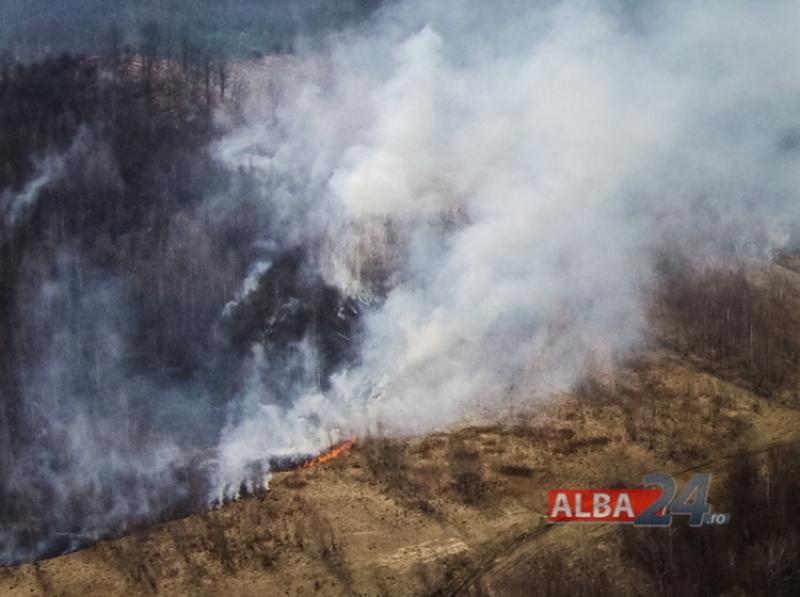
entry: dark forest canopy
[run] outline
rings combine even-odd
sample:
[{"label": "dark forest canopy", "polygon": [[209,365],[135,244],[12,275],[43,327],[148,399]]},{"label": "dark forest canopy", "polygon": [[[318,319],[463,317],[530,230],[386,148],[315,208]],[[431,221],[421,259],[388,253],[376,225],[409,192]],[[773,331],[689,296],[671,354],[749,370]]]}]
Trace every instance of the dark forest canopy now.
[{"label": "dark forest canopy", "polygon": [[175,45],[185,36],[207,50],[242,55],[289,49],[298,36],[310,36],[346,25],[367,16],[380,4],[380,0],[0,0],[0,49],[12,50],[19,58],[30,59],[63,52],[93,52],[107,44],[109,36],[119,36],[122,43],[135,44],[142,41],[142,32],[153,31],[154,25],[166,40]]},{"label": "dark forest canopy", "polygon": [[[259,341],[277,366],[289,369],[297,358],[295,344],[311,330],[316,331],[320,386],[348,353],[353,321],[342,315],[342,297],[307,270],[302,249],[269,256],[274,265],[250,300],[242,301],[228,318],[221,316],[253,259],[265,215],[245,199],[236,210],[209,211],[203,201],[229,191],[232,179],[209,149],[222,132],[214,114],[239,110],[234,68],[226,58],[189,42],[178,46],[171,59],[163,58],[164,40],[154,36],[138,44],[99,47],[96,55],[60,54],[33,61],[16,61],[11,53],[0,53],[0,277],[0,534],[8,545],[0,548],[0,564],[70,551],[94,537],[204,505],[207,496],[200,464],[161,459],[159,449],[167,442],[202,460],[215,442],[228,400],[237,391],[239,357]],[[97,477],[87,480],[79,466],[80,452],[99,464]],[[69,429],[83,418],[91,423],[87,438]],[[63,490],[54,494],[52,480],[66,479]],[[103,465],[115,461],[125,463],[121,470]]]}]

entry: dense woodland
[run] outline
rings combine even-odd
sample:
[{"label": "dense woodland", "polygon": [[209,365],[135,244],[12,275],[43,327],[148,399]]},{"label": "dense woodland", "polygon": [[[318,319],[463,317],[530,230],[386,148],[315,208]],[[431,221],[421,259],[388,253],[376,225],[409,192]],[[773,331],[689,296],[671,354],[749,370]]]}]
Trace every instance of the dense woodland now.
[{"label": "dense woodland", "polygon": [[[275,366],[293,367],[292,343],[313,328],[322,360],[314,380],[324,386],[327,372],[348,355],[355,308],[347,309],[349,319],[338,316],[342,298],[305,270],[302,247],[272,257],[277,263],[253,296],[224,319],[223,308],[237,293],[265,227],[263,209],[248,209],[246,196],[233,211],[208,209],[208,200],[228,192],[232,175],[217,164],[211,147],[222,132],[214,117],[225,111],[234,122],[244,89],[226,55],[166,32],[153,22],[142,27],[137,45],[125,44],[118,30],[108,31],[102,52],[91,55],[59,55],[36,62],[19,62],[6,52],[0,63],[0,304],[0,523],[21,527],[16,540],[27,544],[31,554],[63,551],[71,542],[37,548],[35,542],[54,528],[81,536],[85,520],[110,507],[114,492],[144,485],[150,505],[148,517],[206,502],[205,488],[182,468],[162,487],[148,488],[150,471],[110,474],[88,484],[101,494],[85,496],[86,484],[77,482],[73,493],[56,498],[40,474],[72,479],[79,475],[69,457],[70,432],[61,424],[83,415],[94,422],[92,449],[103,452],[110,444],[141,455],[171,432],[176,412],[188,412],[193,419],[180,427],[178,441],[199,453],[216,441],[226,404],[240,383],[241,357],[256,341],[272,352]],[[66,507],[71,513],[65,522],[58,512]]]},{"label": "dense woodland", "polygon": [[[141,286],[150,284],[156,276],[163,285],[170,285],[170,268],[178,267],[179,255],[164,255],[174,214],[191,209],[207,192],[224,181],[204,149],[214,135],[212,110],[226,98],[227,64],[185,46],[181,61],[162,59],[156,43],[137,48],[113,48],[103,57],[59,56],[40,63],[23,64],[5,60],[0,77],[0,125],[5,133],[0,140],[0,184],[7,202],[23,191],[45,160],[63,160],[62,172],[44,185],[36,202],[26,207],[13,227],[5,227],[2,238],[3,291],[1,312],[4,343],[13,343],[15,281],[25,267],[44,267],[55,262],[56,253],[66,245],[74,246],[93,267],[121,274],[132,289],[159,300]],[[177,291],[189,296],[189,289],[165,288],[158,292],[163,307]],[[209,280],[205,280],[203,296],[209,293]],[[30,264],[29,255],[36,255],[37,264]],[[4,363],[5,371],[13,370],[12,364]],[[46,273],[26,271],[27,276]],[[153,316],[146,308],[143,318]],[[3,350],[4,358],[14,351]]]},{"label": "dense woodland", "polygon": [[[232,259],[223,249],[213,251],[193,217],[184,230],[175,230],[178,214],[187,213],[223,179],[204,149],[214,135],[213,110],[229,97],[227,64],[186,42],[177,56],[168,59],[155,25],[142,32],[144,41],[140,47],[119,47],[114,31],[102,56],[59,56],[33,63],[20,63],[5,54],[0,69],[0,182],[6,218],[0,237],[0,360],[3,457],[0,476],[5,480],[36,475],[25,470],[24,457],[44,442],[57,451],[66,441],[50,423],[31,413],[31,402],[40,399],[24,376],[36,368],[42,354],[52,350],[73,371],[58,378],[59,392],[95,396],[97,401],[114,388],[105,377],[92,374],[88,362],[102,363],[104,344],[85,340],[84,334],[107,335],[118,315],[116,298],[101,296],[94,306],[80,304],[102,280],[113,280],[136,319],[141,336],[125,367],[162,377],[189,376],[210,340],[200,321],[208,321],[243,264],[227,264],[215,271],[229,271],[230,281],[182,273],[200,265],[197,258]],[[45,512],[18,509],[26,500],[47,509],[46,489],[34,485],[5,487],[12,495],[0,496],[0,521],[36,520],[32,528],[48,526]],[[18,198],[43,171],[46,179],[31,202],[20,206],[13,220],[8,217]],[[41,286],[51,281],[59,292],[44,308],[37,298]],[[132,434],[147,426],[147,417],[134,417]],[[45,345],[50,334],[68,338],[59,344]]]}]

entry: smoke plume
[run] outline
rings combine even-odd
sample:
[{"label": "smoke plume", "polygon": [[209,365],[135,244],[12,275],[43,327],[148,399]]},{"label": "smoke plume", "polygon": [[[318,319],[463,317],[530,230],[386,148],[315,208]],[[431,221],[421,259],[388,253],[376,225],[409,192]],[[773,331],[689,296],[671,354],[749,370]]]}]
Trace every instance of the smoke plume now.
[{"label": "smoke plume", "polygon": [[[18,358],[29,450],[12,465],[12,495],[51,495],[43,530],[10,528],[4,561],[17,561],[82,545],[54,543],[56,536],[97,536],[169,514],[199,494],[204,506],[258,489],[269,478],[269,459],[316,452],[345,437],[374,433],[416,434],[476,419],[503,417],[572,387],[591,366],[611,366],[646,341],[646,315],[656,254],[679,250],[698,262],[727,258],[766,259],[793,239],[798,213],[800,129],[800,55],[795,27],[800,6],[790,1],[750,2],[595,3],[573,0],[539,3],[405,0],[382,6],[371,18],[296,47],[296,51],[236,64],[250,91],[239,108],[217,113],[218,136],[201,166],[187,167],[199,177],[212,161],[224,183],[209,184],[197,203],[158,211],[168,224],[154,255],[143,252],[130,279],[87,262],[85,247],[56,242],[57,259],[29,254],[17,289],[16,324],[26,358]],[[25,204],[56,171],[43,166],[12,204]],[[117,185],[113,168],[105,167],[103,189]],[[149,267],[158,283],[144,284]],[[136,230],[149,230],[145,217]]]},{"label": "smoke plume", "polygon": [[[359,434],[382,429],[409,434],[442,427],[480,414],[506,412],[570,387],[591,364],[622,358],[641,341],[655,253],[679,246],[701,260],[732,250],[739,256],[764,257],[785,242],[796,218],[798,62],[791,25],[798,9],[787,2],[770,4],[678,2],[659,8],[632,3],[605,10],[585,2],[485,5],[476,2],[404,3],[387,9],[368,29],[331,39],[324,52],[302,54],[272,70],[284,97],[255,94],[245,124],[218,144],[221,160],[259,182],[253,191],[278,224],[264,235],[282,245],[314,247],[313,262],[327,282],[362,303],[364,315],[358,362],[334,372],[329,391],[295,385],[296,398],[278,411],[257,381],[240,399],[249,406],[246,416],[234,415],[223,432],[221,450],[230,465],[288,445],[303,446],[320,433]],[[253,366],[268,356],[256,352]]]}]

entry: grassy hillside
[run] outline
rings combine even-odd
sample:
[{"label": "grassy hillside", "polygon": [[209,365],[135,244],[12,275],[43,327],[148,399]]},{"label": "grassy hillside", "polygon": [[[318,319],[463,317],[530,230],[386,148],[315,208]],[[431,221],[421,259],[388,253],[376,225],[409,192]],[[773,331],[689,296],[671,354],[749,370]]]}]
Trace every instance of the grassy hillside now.
[{"label": "grassy hillside", "polygon": [[[614,371],[599,372],[573,393],[480,426],[470,425],[417,439],[362,438],[346,455],[313,469],[276,473],[267,494],[250,497],[212,512],[148,528],[71,555],[0,571],[0,592],[4,595],[196,595],[456,595],[529,595],[596,595],[619,594],[789,594],[798,581],[800,536],[800,447],[800,403],[795,392],[794,337],[788,334],[777,344],[773,325],[787,330],[795,321],[798,273],[778,265],[765,269],[748,267],[712,272],[685,272],[669,284],[683,289],[681,301],[660,299],[654,306],[652,344],[639,357]],[[650,471],[669,472],[682,481],[695,471],[713,472],[710,500],[715,510],[734,514],[727,528],[636,529],[597,525],[546,525],[547,489],[562,486],[633,486]],[[735,341],[714,340],[712,319],[721,315],[737,330],[736,316],[749,319],[747,339],[740,349]],[[765,384],[759,369],[750,369],[751,344],[782,364]],[[763,307],[778,293],[782,307]]]}]

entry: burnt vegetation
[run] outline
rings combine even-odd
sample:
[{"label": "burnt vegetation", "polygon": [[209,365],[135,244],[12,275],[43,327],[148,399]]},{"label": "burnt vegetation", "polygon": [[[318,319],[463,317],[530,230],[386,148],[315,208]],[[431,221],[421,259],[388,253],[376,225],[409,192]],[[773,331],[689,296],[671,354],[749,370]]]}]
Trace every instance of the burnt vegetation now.
[{"label": "burnt vegetation", "polygon": [[[15,62],[8,52],[0,57],[0,218],[0,437],[3,455],[0,462],[0,523],[12,522],[27,528],[21,541],[33,546],[53,522],[54,506],[45,482],[19,485],[20,477],[34,478],[39,472],[25,470],[32,460],[24,457],[43,436],[56,447],[66,445],[65,431],[53,428],[25,400],[40,400],[45,405],[57,397],[34,398],[22,373],[45,354],[60,353],[70,368],[54,392],[96,397],[97,402],[86,406],[95,412],[113,414],[114,401],[103,402],[103,395],[119,390],[104,366],[103,337],[125,331],[114,299],[123,296],[135,322],[129,338],[138,348],[126,356],[125,369],[163,380],[182,380],[200,370],[200,356],[214,340],[207,331],[243,263],[224,247],[225,237],[207,235],[203,221],[190,215],[202,197],[225,181],[204,148],[214,136],[213,111],[230,97],[226,62],[201,51],[189,41],[170,49],[154,24],[142,31],[142,44],[135,47],[118,45],[112,32],[105,52],[91,56],[63,55],[32,63]],[[132,472],[84,495],[69,495],[74,520],[92,516],[92,511],[113,501],[113,492],[140,485]],[[129,413],[131,441],[145,443],[156,432],[146,412]],[[60,288],[44,309],[38,302],[39,286],[51,280]],[[55,475],[72,465],[56,449],[49,463]],[[57,552],[81,537],[81,527],[70,522],[65,527],[76,535],[49,548]],[[60,333],[74,336],[75,342],[61,345],[42,342]],[[174,498],[192,489],[188,486],[162,498],[165,509],[175,508]],[[204,276],[198,276],[200,258],[213,264]],[[81,345],[81,334],[92,336],[97,343]],[[179,478],[191,479],[192,471],[174,471]],[[93,323],[86,325],[86,313],[92,311]],[[17,476],[14,489],[4,483]],[[106,281],[117,280],[113,293]]]},{"label": "burnt vegetation", "polygon": [[[47,181],[38,200],[18,215],[16,227],[4,229],[0,243],[3,283],[0,329],[4,344],[3,396],[13,395],[13,367],[8,361],[15,349],[26,350],[13,325],[18,277],[45,274],[65,244],[74,246],[90,266],[124,278],[132,298],[138,303],[139,322],[149,338],[138,355],[144,366],[155,361],[179,371],[192,368],[192,356],[177,346],[202,340],[197,331],[223,298],[223,288],[234,280],[206,278],[201,289],[197,276],[180,275],[198,265],[187,262],[188,254],[204,255],[213,260],[230,259],[223,247],[204,247],[203,222],[187,221],[184,230],[169,217],[190,209],[215,185],[220,186],[222,174],[202,148],[213,138],[212,110],[225,98],[225,66],[198,51],[187,41],[179,57],[161,47],[157,30],[149,30],[141,47],[111,47],[103,56],[61,56],[30,64],[14,63],[7,54],[0,69],[0,190],[8,196],[23,191],[42,161],[67,154],[63,175]],[[209,271],[242,270],[241,264],[223,262]],[[23,270],[33,255],[40,271]],[[150,334],[159,324],[163,334]],[[168,242],[177,235],[184,243]],[[178,313],[191,313],[193,318],[180,317]]]},{"label": "burnt vegetation", "polygon": [[[10,526],[23,558],[57,554],[90,543],[100,536],[163,517],[184,515],[207,503],[204,462],[216,438],[228,400],[241,389],[241,356],[259,342],[272,356],[271,365],[291,371],[304,356],[298,341],[310,337],[321,358],[309,381],[326,388],[329,373],[344,359],[352,359],[358,307],[309,274],[305,253],[298,249],[267,256],[257,246],[269,224],[269,216],[249,199],[245,188],[236,209],[209,207],[212,199],[232,191],[234,177],[248,174],[227,172],[210,148],[223,132],[216,118],[222,112],[235,124],[244,89],[226,53],[176,30],[146,21],[131,44],[116,28],[103,33],[102,49],[91,54],[50,56],[34,62],[18,61],[11,52],[0,53],[0,287],[0,526]],[[143,467],[112,471],[86,483],[77,480],[61,493],[62,504],[57,504],[52,479],[83,479],[67,446],[77,441],[64,423],[84,414],[91,424],[87,443],[102,451],[118,449],[133,458],[163,441],[179,443],[190,461],[158,476]],[[274,260],[276,270],[262,278],[251,296],[227,312],[254,260]],[[117,507],[117,498],[137,493],[148,514],[87,529]],[[175,435],[174,423],[178,411],[190,418]],[[278,381],[292,376],[275,376],[274,396],[288,396]],[[56,528],[60,534],[42,542]]]}]

